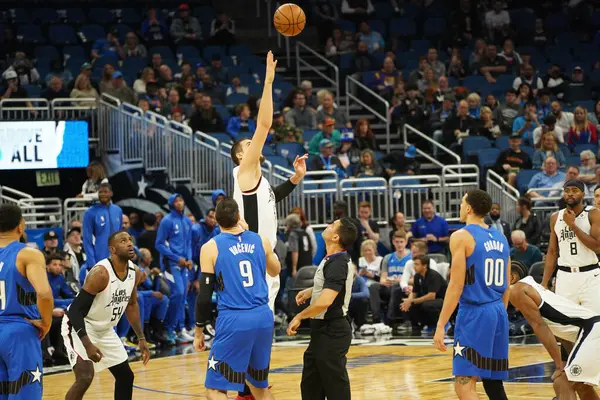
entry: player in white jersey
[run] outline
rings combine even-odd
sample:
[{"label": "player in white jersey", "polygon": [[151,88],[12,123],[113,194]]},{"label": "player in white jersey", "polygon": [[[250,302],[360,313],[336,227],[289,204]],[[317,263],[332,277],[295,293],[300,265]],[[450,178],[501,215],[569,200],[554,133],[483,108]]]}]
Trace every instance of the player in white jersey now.
[{"label": "player in white jersey", "polygon": [[600,269],[597,255],[600,251],[600,210],[582,203],[585,193],[585,187],[582,181],[572,180],[566,182],[564,186],[564,197],[567,207],[553,214],[550,221],[551,231],[550,243],[545,261],[545,266],[542,284],[546,289],[557,265],[558,265],[555,293],[596,312],[600,314]]},{"label": "player in white jersey", "polygon": [[100,261],[89,272],[81,290],[63,317],[62,333],[69,360],[75,374],[75,381],[64,400],[81,400],[93,380],[94,373],[108,368],[115,378],[114,400],[128,400],[132,398],[134,376],[129,365],[127,354],[120,339],[114,329],[124,312],[138,338],[144,365],[148,362],[150,355],[143,333],[137,300],[137,286],[144,276],[131,260],[135,255],[132,237],[128,232],[119,231],[110,235],[108,242],[110,254],[109,258]]},{"label": "player in white jersey", "polygon": [[[593,387],[600,384],[600,363],[598,363],[598,348],[600,348],[600,313],[594,312],[548,290],[536,283],[533,277],[529,276],[518,281],[522,276],[517,277],[513,275],[511,281],[510,302],[521,311],[548,352],[555,363],[556,370],[552,376],[555,392],[560,400],[572,399],[577,400],[576,393],[584,400],[599,399]],[[554,336],[575,344],[566,362],[562,361],[560,349]]]},{"label": "player in white jersey", "polygon": [[[277,62],[270,50],[267,55],[265,81],[257,119],[257,126],[252,139],[243,139],[236,142],[231,149],[231,158],[236,166],[233,171],[234,181],[234,192],[233,197],[238,204],[241,218],[247,223],[249,230],[268,238],[274,248],[277,241],[277,229],[278,225],[276,203],[290,194],[306,173],[306,160],[308,156],[296,157],[294,164],[295,174],[289,180],[273,189],[270,184],[262,175],[261,164],[264,160],[262,151],[272,124],[273,110],[273,103],[272,84],[274,79]],[[280,277],[270,277],[267,273],[266,277],[269,288],[269,307],[274,311],[275,300],[280,287]],[[240,392],[239,397],[250,396],[249,389],[244,392]]]}]

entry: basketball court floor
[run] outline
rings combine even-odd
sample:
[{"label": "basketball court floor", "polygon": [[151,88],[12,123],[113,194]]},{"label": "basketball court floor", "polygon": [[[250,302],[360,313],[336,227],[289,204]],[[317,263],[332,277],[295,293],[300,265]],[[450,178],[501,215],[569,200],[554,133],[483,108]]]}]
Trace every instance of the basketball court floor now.
[{"label": "basketball court floor", "polygon": [[[451,346],[446,354],[436,351],[430,338],[393,337],[388,335],[374,338],[355,339],[348,355],[348,368],[354,400],[421,399],[455,399],[451,373],[452,357]],[[132,363],[135,379],[134,399],[155,400],[205,399],[204,380],[207,366],[208,352],[196,353],[190,344],[155,355],[146,367],[136,360]],[[505,385],[509,399],[545,399],[550,400],[554,397],[550,377],[554,371],[550,358],[534,336],[526,336],[511,339],[510,356],[510,379]],[[273,386],[272,391],[276,399],[289,400],[300,399],[300,382],[302,367],[302,356],[309,339],[305,336],[289,340],[283,337],[274,344],[272,356],[270,382]],[[47,370],[44,380],[44,400],[62,400],[73,381],[72,372],[53,372]],[[90,400],[113,399],[113,377],[107,370],[97,375],[85,398]],[[485,397],[482,386],[478,383],[478,391]],[[230,398],[235,398],[235,393],[229,392]]]}]

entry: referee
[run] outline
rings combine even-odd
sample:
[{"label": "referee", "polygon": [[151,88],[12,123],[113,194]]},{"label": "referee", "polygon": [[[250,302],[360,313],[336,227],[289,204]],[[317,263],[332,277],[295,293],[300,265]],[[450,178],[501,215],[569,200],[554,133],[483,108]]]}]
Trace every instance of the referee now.
[{"label": "referee", "polygon": [[352,338],[352,331],[349,321],[346,317],[350,300],[354,275],[354,266],[346,249],[350,247],[356,239],[358,232],[351,219],[344,217],[328,225],[322,236],[325,242],[327,255],[320,264],[315,274],[313,288],[302,290],[296,297],[297,305],[303,304],[310,298],[310,305],[290,322],[287,331],[288,335],[294,335],[302,320],[311,318],[311,339],[308,347],[304,354],[304,362],[301,385],[302,400],[347,400],[351,399],[349,378],[346,368],[346,357]]}]

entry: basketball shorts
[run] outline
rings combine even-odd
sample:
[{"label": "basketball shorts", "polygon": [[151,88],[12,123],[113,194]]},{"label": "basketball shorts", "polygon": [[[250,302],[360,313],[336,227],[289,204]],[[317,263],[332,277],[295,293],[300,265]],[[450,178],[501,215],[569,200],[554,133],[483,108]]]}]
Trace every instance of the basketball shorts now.
[{"label": "basketball shorts", "polygon": [[41,347],[38,331],[30,322],[24,321],[0,321],[0,400],[42,400],[42,369],[43,365]]},{"label": "basketball shorts", "polygon": [[[97,332],[86,327],[87,334],[90,340],[100,351],[104,357],[97,363],[93,363],[95,371],[98,372],[122,363],[128,360],[128,356],[123,344],[113,327],[103,332]],[[91,361],[87,355],[87,353],[79,337],[75,332],[66,314],[62,321],[61,332],[69,361],[72,368],[76,365],[78,357],[85,361]]]},{"label": "basketball shorts", "polygon": [[453,371],[453,376],[467,376],[498,380],[506,380],[508,376],[508,356],[509,328],[507,312],[501,300],[496,302],[482,305],[473,305],[461,304],[457,315],[454,340]]},{"label": "basketball shorts", "polygon": [[275,277],[271,277],[267,272],[266,279],[268,287],[269,307],[274,314],[275,301],[280,288],[280,279],[279,275]]},{"label": "basketball shorts", "polygon": [[580,330],[578,337],[570,354],[565,368],[565,372],[569,381],[574,382],[580,382],[597,386],[600,384],[600,364],[598,361],[598,350],[600,347],[600,319],[594,323],[587,326]]},{"label": "basketball shorts", "polygon": [[220,310],[217,319],[215,329],[216,333],[208,359],[205,387],[218,390],[225,390],[242,391],[246,380],[258,388],[267,388],[274,325],[273,314],[267,305],[251,310]]},{"label": "basketball shorts", "polygon": [[556,278],[556,294],[566,298],[595,312],[600,314],[600,269],[583,272],[569,272],[558,270]]}]

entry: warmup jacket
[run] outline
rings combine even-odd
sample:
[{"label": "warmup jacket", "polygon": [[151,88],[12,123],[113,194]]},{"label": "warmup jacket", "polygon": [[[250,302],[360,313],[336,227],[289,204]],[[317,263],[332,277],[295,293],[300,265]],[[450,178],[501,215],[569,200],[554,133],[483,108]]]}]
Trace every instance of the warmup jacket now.
[{"label": "warmup jacket", "polygon": [[56,275],[47,272],[48,279],[52,290],[54,300],[54,304],[55,308],[60,308],[65,309],[71,304],[73,300],[76,296],[76,294],[71,288],[66,281],[64,276],[62,274]]},{"label": "warmup jacket", "polygon": [[114,204],[104,205],[100,203],[95,203],[84,213],[83,224],[83,245],[84,251],[87,257],[86,263],[91,270],[100,260],[107,258],[110,254],[108,247],[108,239],[111,234],[120,230],[122,226],[122,217],[123,213],[121,208]]},{"label": "warmup jacket", "polygon": [[189,218],[182,213],[177,212],[174,208],[174,202],[177,197],[182,197],[176,193],[170,196],[168,202],[171,211],[160,223],[155,244],[157,250],[160,254],[160,263],[162,271],[169,271],[171,266],[176,266],[180,257],[182,257],[186,260],[192,260],[192,224]]}]

